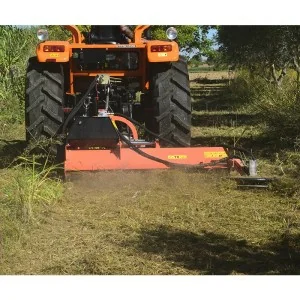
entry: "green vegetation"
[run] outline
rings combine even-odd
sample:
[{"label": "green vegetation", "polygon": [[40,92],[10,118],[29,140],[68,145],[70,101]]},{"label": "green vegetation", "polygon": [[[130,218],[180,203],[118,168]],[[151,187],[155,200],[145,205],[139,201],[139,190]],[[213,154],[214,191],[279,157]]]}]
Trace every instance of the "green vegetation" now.
[{"label": "green vegetation", "polygon": [[300,38],[300,26],[219,26],[217,39],[220,45],[219,52],[224,63],[230,64],[232,69],[235,69],[235,78],[231,83],[227,97],[232,102],[255,115],[258,123],[264,124],[264,130],[257,139],[257,146],[261,149],[260,153],[271,160],[281,177],[282,184],[278,184],[278,189],[282,192],[299,194],[299,162],[300,158],[299,147],[300,129],[299,125],[300,117],[300,70],[299,66],[300,56],[299,42]]},{"label": "green vegetation", "polygon": [[291,72],[290,74],[286,75],[282,84],[281,88],[279,88],[275,85],[266,81],[262,78],[258,76],[254,76],[246,70],[238,72],[230,87],[230,96],[233,102],[239,103],[259,116],[260,120],[265,122],[268,127],[268,133],[276,133],[277,137],[285,140],[285,143],[288,139],[293,143],[297,141],[300,135],[300,108],[298,96],[298,89],[295,75]]},{"label": "green vegetation", "polygon": [[57,180],[49,177],[56,167],[48,164],[48,158],[41,164],[40,160],[25,149],[25,141],[19,139],[24,139],[24,103],[25,71],[28,58],[33,55],[36,43],[36,29],[32,28],[20,28],[13,26],[0,26],[0,76],[0,176],[0,214],[1,224],[0,228],[1,246],[7,249],[16,242],[33,223],[39,222],[40,214],[61,197],[62,193],[62,184]]},{"label": "green vegetation", "polygon": [[[194,115],[192,132],[195,137],[195,142],[200,144],[213,145],[227,144],[252,149],[259,159],[260,171],[261,176],[278,177],[273,186],[273,191],[283,196],[298,197],[300,192],[299,177],[300,154],[299,149],[299,106],[297,98],[297,86],[293,72],[286,76],[280,89],[258,76],[254,76],[246,70],[235,71],[235,77],[230,79],[228,72],[209,72],[199,73],[197,78],[192,81]],[[198,75],[194,73],[190,74],[193,78]],[[219,79],[215,79],[218,73]]]},{"label": "green vegetation", "polygon": [[298,88],[299,88],[300,72],[299,62],[300,62],[300,26],[220,26],[218,29],[218,41],[220,44],[220,52],[223,58],[229,63],[239,67],[244,66],[254,74],[258,75],[268,81],[280,86],[289,69],[294,69],[297,73]]},{"label": "green vegetation", "polygon": [[200,65],[192,64],[192,66],[188,68],[190,74],[191,73],[196,73],[209,71],[213,71],[214,69],[214,67],[213,66],[205,65]]},{"label": "green vegetation", "polygon": [[[63,187],[61,181],[50,176],[56,171],[57,166],[49,165],[47,159],[40,163],[40,158],[34,155],[30,155],[22,150],[25,147],[21,141],[8,143],[6,144],[0,143],[1,162],[0,177],[0,213],[1,223],[0,227],[1,239],[1,246],[4,250],[13,249],[17,241],[22,239],[23,235],[35,224],[39,223],[42,217],[49,209],[56,202],[62,197]],[[4,167],[9,163],[8,167]]]},{"label": "green vegetation", "polygon": [[35,41],[35,31],[29,28],[21,29],[14,26],[0,26],[0,73],[0,122],[1,128],[4,124],[17,122],[19,123],[24,121],[24,94],[25,78],[24,78],[27,60],[34,50],[33,46]]},{"label": "green vegetation", "polygon": [[299,196],[300,188],[299,180],[300,168],[300,149],[299,145],[300,129],[299,125],[300,121],[300,109],[298,93],[298,84],[293,73],[286,75],[280,88],[273,84],[266,81],[260,77],[256,76],[252,76],[249,72],[242,71],[237,73],[235,79],[230,87],[230,95],[233,103],[236,103],[245,110],[254,115],[258,123],[263,125],[264,129],[258,137],[256,142],[260,152],[264,156],[277,168],[271,170],[280,177],[281,181],[277,186],[277,191],[283,194]]}]

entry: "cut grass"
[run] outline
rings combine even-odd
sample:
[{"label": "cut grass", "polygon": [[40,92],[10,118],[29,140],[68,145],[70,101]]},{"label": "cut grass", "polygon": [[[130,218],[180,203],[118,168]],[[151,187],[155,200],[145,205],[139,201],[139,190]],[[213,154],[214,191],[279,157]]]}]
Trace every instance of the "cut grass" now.
[{"label": "cut grass", "polygon": [[269,192],[239,191],[233,188],[233,183],[215,174],[205,173],[194,173],[171,170],[172,171],[124,172],[120,171],[82,174],[73,175],[72,182],[68,183],[64,201],[53,208],[50,215],[23,240],[22,251],[10,252],[2,263],[1,273],[6,274],[276,274],[297,273],[299,269],[299,248],[295,242],[299,229],[299,208],[294,202],[276,197]]},{"label": "cut grass", "polygon": [[9,141],[16,140],[24,140],[25,138],[25,133],[24,124],[22,123],[17,123],[13,124],[4,122],[0,122],[0,147],[2,147],[4,143]]}]

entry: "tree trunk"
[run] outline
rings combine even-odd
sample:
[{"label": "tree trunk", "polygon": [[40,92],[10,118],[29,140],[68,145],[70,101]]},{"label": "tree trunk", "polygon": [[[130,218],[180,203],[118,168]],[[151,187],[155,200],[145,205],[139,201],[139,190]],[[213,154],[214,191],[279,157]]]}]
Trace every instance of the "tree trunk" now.
[{"label": "tree trunk", "polygon": [[300,60],[299,56],[294,56],[293,59],[294,66],[297,73],[297,83],[296,81],[297,87],[297,100],[299,100],[300,96],[300,71],[299,60]]}]

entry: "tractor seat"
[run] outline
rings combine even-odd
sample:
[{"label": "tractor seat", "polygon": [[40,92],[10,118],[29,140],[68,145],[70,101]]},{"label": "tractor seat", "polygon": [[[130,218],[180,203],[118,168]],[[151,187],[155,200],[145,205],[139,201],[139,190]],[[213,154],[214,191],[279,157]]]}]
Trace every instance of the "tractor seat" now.
[{"label": "tractor seat", "polygon": [[119,25],[92,25],[91,27],[91,31],[84,34],[85,39],[86,43],[91,44],[127,44],[128,42],[126,38],[122,33]]}]

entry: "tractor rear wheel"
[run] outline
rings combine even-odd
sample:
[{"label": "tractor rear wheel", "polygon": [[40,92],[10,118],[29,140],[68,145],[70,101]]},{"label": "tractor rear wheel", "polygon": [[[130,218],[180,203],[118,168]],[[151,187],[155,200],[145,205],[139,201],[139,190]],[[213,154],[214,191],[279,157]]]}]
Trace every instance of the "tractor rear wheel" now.
[{"label": "tractor rear wheel", "polygon": [[[150,101],[150,113],[145,119],[146,127],[158,134],[159,136],[167,139],[180,146],[190,146],[191,136],[191,103],[188,68],[184,59],[180,58],[179,61],[170,63],[157,63],[151,64],[150,69],[151,74],[149,99]],[[163,146],[169,146],[171,145],[163,141],[159,142]]]},{"label": "tractor rear wheel", "polygon": [[53,63],[39,63],[36,57],[31,57],[28,62],[26,77],[25,115],[26,137],[27,143],[34,140],[47,139],[54,137],[59,132],[64,120],[63,101],[64,103],[64,80],[63,67],[61,64]]}]

